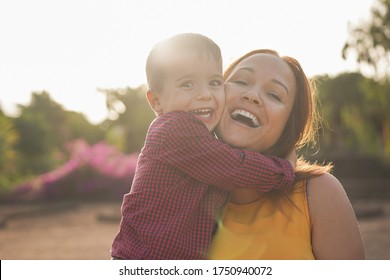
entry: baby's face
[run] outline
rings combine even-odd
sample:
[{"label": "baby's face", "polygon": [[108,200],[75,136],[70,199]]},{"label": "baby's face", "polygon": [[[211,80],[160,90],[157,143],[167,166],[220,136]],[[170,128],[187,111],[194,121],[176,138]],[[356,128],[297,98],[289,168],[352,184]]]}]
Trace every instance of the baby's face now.
[{"label": "baby's face", "polygon": [[170,57],[166,64],[164,79],[162,88],[158,93],[160,97],[160,103],[163,113],[174,111],[182,111],[191,112],[205,124],[210,131],[214,130],[219,122],[224,108],[225,102],[224,88],[221,65],[211,56],[209,58],[202,56],[192,51],[181,51]]}]

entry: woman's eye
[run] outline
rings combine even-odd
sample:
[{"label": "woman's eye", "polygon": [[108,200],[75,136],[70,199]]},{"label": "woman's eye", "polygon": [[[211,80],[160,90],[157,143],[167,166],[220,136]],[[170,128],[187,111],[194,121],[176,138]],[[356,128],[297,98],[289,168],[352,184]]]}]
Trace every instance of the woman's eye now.
[{"label": "woman's eye", "polygon": [[268,95],[272,98],[279,102],[281,102],[281,99],[279,95],[273,92],[269,92]]},{"label": "woman's eye", "polygon": [[193,82],[189,81],[186,81],[182,83],[181,82],[180,87],[189,88],[193,87],[194,86]]},{"label": "woman's eye", "polygon": [[218,87],[223,85],[223,82],[220,80],[214,80],[210,81],[209,85],[213,87]]}]

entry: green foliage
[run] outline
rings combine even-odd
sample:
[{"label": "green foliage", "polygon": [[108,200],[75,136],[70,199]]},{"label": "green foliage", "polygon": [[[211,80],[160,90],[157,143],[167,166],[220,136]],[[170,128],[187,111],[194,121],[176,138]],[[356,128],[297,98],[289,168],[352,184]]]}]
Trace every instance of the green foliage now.
[{"label": "green foliage", "polygon": [[14,146],[18,138],[18,136],[14,128],[11,120],[5,116],[0,114],[0,174],[7,170],[12,169],[15,162],[16,157],[16,153],[14,149]]},{"label": "green foliage", "polygon": [[347,144],[351,144],[349,137],[354,137],[351,131],[351,127],[347,126],[344,119],[349,118],[349,113],[356,107],[360,108],[363,93],[359,85],[364,78],[361,74],[355,73],[346,73],[340,75],[335,78],[331,78],[327,76],[317,78],[317,88],[319,92],[319,99],[322,106],[323,116],[326,121],[330,126],[330,130],[324,130],[324,137],[322,138],[321,149],[324,149],[345,151],[353,147]]},{"label": "green foliage", "polygon": [[19,105],[20,111],[20,116],[14,119],[14,123],[20,137],[18,144],[16,146],[21,155],[18,168],[21,173],[28,175],[40,174],[48,171],[56,167],[60,162],[58,159],[63,144],[66,140],[65,121],[65,112],[61,105],[52,100],[47,92],[44,91],[40,93],[33,93],[30,104],[26,106]]},{"label": "green foliage", "polygon": [[66,125],[66,129],[65,127],[66,133],[67,141],[70,141],[81,138],[87,141],[88,143],[92,144],[96,143],[100,141],[104,138],[104,132],[103,128],[99,125],[94,125],[88,122],[88,121],[84,115],[80,113],[71,111],[66,111],[65,113]]},{"label": "green foliage", "polygon": [[18,139],[18,136],[16,131],[11,120],[1,113],[0,114],[0,193],[10,189],[10,187],[16,176],[17,170],[16,166],[17,162],[17,153],[14,147]]},{"label": "green foliage", "polygon": [[20,116],[14,119],[15,128],[20,137],[16,147],[21,154],[18,168],[22,174],[39,174],[51,170],[64,161],[65,144],[70,141],[80,138],[87,140],[91,144],[100,141],[104,138],[104,130],[99,126],[90,124],[82,114],[64,110],[62,106],[51,99],[50,94],[44,91],[37,93],[33,93],[30,104],[26,106],[19,106],[20,110]]},{"label": "green foliage", "polygon": [[54,101],[46,91],[33,93],[30,104],[26,106],[19,106],[21,112],[20,116],[17,120],[18,127],[23,140],[21,147],[23,149],[28,149],[28,146],[32,146],[31,148],[35,150],[35,153],[42,153],[47,147],[56,146],[60,146],[66,138],[65,120],[66,118],[65,111],[62,106]]},{"label": "green foliage", "polygon": [[322,114],[328,125],[323,127],[323,132],[320,139],[322,151],[340,152],[351,151],[375,154],[390,154],[390,133],[389,129],[390,125],[390,111],[387,109],[390,108],[390,87],[388,83],[378,83],[372,79],[366,78],[359,73],[345,73],[333,78],[326,76],[317,78],[317,86],[319,93],[319,97],[322,107]]},{"label": "green foliage", "polygon": [[56,144],[54,139],[55,135],[50,128],[49,121],[41,114],[36,114],[26,111],[19,117],[14,120],[15,126],[20,136],[20,138],[16,146],[17,150],[20,152],[21,156],[19,164],[19,171],[26,174],[39,174],[48,171],[55,166],[55,161],[50,156],[54,151]]},{"label": "green foliage", "polygon": [[371,11],[371,17],[367,22],[363,22],[355,26],[350,29],[350,37],[343,47],[342,54],[345,59],[348,51],[353,50],[357,55],[357,62],[360,64],[365,64],[371,67],[375,70],[375,77],[376,81],[368,79],[360,86],[364,94],[360,99],[360,103],[359,109],[355,109],[354,118],[350,116],[345,118],[354,129],[357,134],[357,140],[368,144],[368,150],[375,150],[379,153],[384,153],[390,156],[390,49],[390,0],[377,0]]},{"label": "green foliage", "polygon": [[357,59],[358,63],[367,65],[373,67],[377,74],[378,78],[390,78],[390,0],[377,0],[371,11],[371,18],[369,21],[360,23],[360,24],[350,28],[350,37],[345,44],[342,51],[342,55],[345,59],[348,51],[353,50],[357,55]]},{"label": "green foliage", "polygon": [[[107,89],[101,90],[106,96],[106,102],[109,112],[113,117],[109,124],[108,141],[113,144],[117,145],[123,152],[128,153],[139,152],[143,145],[147,130],[151,122],[156,116],[147,103],[145,96],[145,87],[142,86],[134,89],[130,88],[120,89]],[[114,143],[112,141],[113,139],[117,139]],[[118,137],[124,140],[118,140]]]},{"label": "green foliage", "polygon": [[380,146],[383,153],[390,155],[390,87],[390,81],[377,82],[373,80],[367,79],[363,85],[365,91],[363,111],[366,119],[370,122],[371,126],[374,131],[377,141]]},{"label": "green foliage", "polygon": [[27,156],[33,156],[41,154],[46,152],[47,147],[52,146],[53,140],[52,141],[53,136],[51,133],[48,121],[42,114],[35,114],[31,112],[23,112],[20,117],[16,118],[14,122],[20,137],[17,147],[21,152]]}]

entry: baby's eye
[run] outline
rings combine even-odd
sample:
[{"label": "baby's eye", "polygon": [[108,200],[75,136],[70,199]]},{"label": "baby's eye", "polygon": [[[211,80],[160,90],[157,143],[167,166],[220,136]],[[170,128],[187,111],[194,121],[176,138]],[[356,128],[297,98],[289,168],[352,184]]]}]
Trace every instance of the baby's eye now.
[{"label": "baby's eye", "polygon": [[181,83],[180,86],[181,87],[188,88],[192,88],[194,85],[195,84],[191,81],[185,81]]},{"label": "baby's eye", "polygon": [[233,83],[246,86],[247,84],[247,82],[243,80],[235,80],[231,82],[233,82]]},{"label": "baby's eye", "polygon": [[209,85],[213,87],[217,87],[222,86],[223,82],[220,80],[214,80],[210,81]]}]

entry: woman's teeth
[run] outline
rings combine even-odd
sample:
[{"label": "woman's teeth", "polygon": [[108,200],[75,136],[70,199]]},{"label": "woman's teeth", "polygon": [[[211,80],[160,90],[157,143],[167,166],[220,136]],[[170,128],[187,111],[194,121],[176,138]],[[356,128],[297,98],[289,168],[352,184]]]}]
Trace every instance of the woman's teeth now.
[{"label": "woman's teeth", "polygon": [[256,117],[251,113],[247,111],[240,109],[236,109],[231,113],[231,117],[235,120],[247,125],[255,128],[260,126],[260,123]]}]

